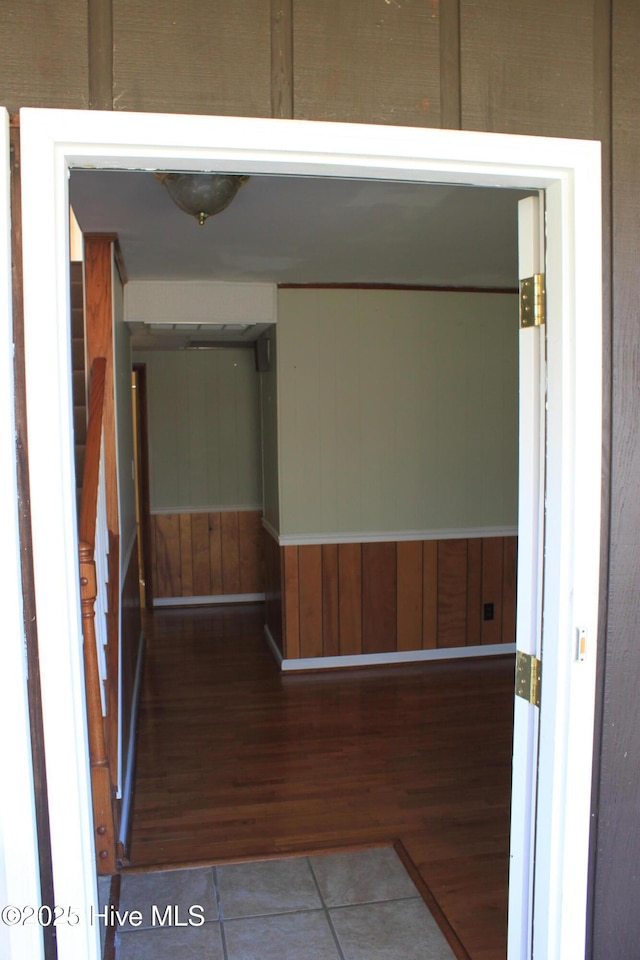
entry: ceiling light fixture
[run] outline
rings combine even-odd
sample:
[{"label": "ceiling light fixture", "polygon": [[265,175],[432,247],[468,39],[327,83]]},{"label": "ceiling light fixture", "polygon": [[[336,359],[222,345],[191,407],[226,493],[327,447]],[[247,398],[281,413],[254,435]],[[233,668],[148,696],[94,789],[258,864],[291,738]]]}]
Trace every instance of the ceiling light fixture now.
[{"label": "ceiling light fixture", "polygon": [[201,225],[211,216],[221,212],[231,203],[241,185],[248,180],[248,176],[216,173],[166,173],[155,173],[158,180],[163,183],[175,204],[183,211],[195,217]]}]

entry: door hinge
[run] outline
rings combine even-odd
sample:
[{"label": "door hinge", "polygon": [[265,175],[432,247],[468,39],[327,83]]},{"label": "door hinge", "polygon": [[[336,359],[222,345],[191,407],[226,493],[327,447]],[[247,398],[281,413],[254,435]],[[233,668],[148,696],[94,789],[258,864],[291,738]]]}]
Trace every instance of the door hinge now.
[{"label": "door hinge", "polygon": [[516,670],[516,694],[530,703],[539,707],[540,705],[541,681],[541,661],[533,655],[517,651]]},{"label": "door hinge", "polygon": [[534,274],[533,276],[520,281],[520,328],[526,328],[543,325],[546,321],[546,303],[545,280],[544,274]]}]

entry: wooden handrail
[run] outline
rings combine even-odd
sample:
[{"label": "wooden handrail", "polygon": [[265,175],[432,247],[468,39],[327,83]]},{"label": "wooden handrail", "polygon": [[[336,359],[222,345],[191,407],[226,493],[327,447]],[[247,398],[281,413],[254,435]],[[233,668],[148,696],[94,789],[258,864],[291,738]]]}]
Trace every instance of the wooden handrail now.
[{"label": "wooden handrail", "polygon": [[79,557],[83,644],[90,764],[91,769],[95,839],[98,873],[105,874],[115,873],[115,835],[112,786],[104,732],[100,678],[95,627],[95,603],[97,592],[95,546],[103,414],[105,391],[106,359],[98,356],[92,365],[88,405],[89,412],[79,522]]}]

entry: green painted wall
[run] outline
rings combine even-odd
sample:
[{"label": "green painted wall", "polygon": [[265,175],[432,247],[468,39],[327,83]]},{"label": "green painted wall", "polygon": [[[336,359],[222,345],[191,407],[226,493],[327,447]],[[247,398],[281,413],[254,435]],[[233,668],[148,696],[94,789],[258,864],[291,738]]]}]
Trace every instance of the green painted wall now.
[{"label": "green painted wall", "polygon": [[255,371],[254,351],[245,348],[225,348],[216,350],[135,352],[134,360],[147,364],[147,392],[149,428],[150,491],[151,509],[182,510],[260,505],[262,500],[261,485],[259,376]]},{"label": "green painted wall", "polygon": [[278,308],[278,371],[280,474],[280,535],[311,535],[417,531],[515,526],[517,521],[518,392],[518,316],[516,295],[405,291],[345,290],[280,290]]}]

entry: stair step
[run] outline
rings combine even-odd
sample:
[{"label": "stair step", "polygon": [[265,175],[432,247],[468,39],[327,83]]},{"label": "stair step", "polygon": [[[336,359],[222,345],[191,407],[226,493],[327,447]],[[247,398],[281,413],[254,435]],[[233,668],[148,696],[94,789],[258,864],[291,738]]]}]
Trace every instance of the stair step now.
[{"label": "stair step", "polygon": [[72,308],[71,315],[71,329],[72,337],[75,337],[84,339],[84,311],[82,306]]},{"label": "stair step", "polygon": [[73,371],[80,371],[84,372],[85,358],[84,343],[84,339],[75,337],[72,340],[72,365]]},{"label": "stair step", "polygon": [[72,378],[72,391],[74,403],[74,406],[81,406],[86,405],[86,390],[84,369],[81,371],[73,371]]},{"label": "stair step", "polygon": [[74,454],[76,474],[76,485],[81,488],[82,484],[86,448],[86,444],[76,444],[74,446]]},{"label": "stair step", "polygon": [[80,444],[84,444],[86,441],[87,426],[86,409],[84,405],[78,405],[73,408],[74,430],[74,435],[75,443]]}]

